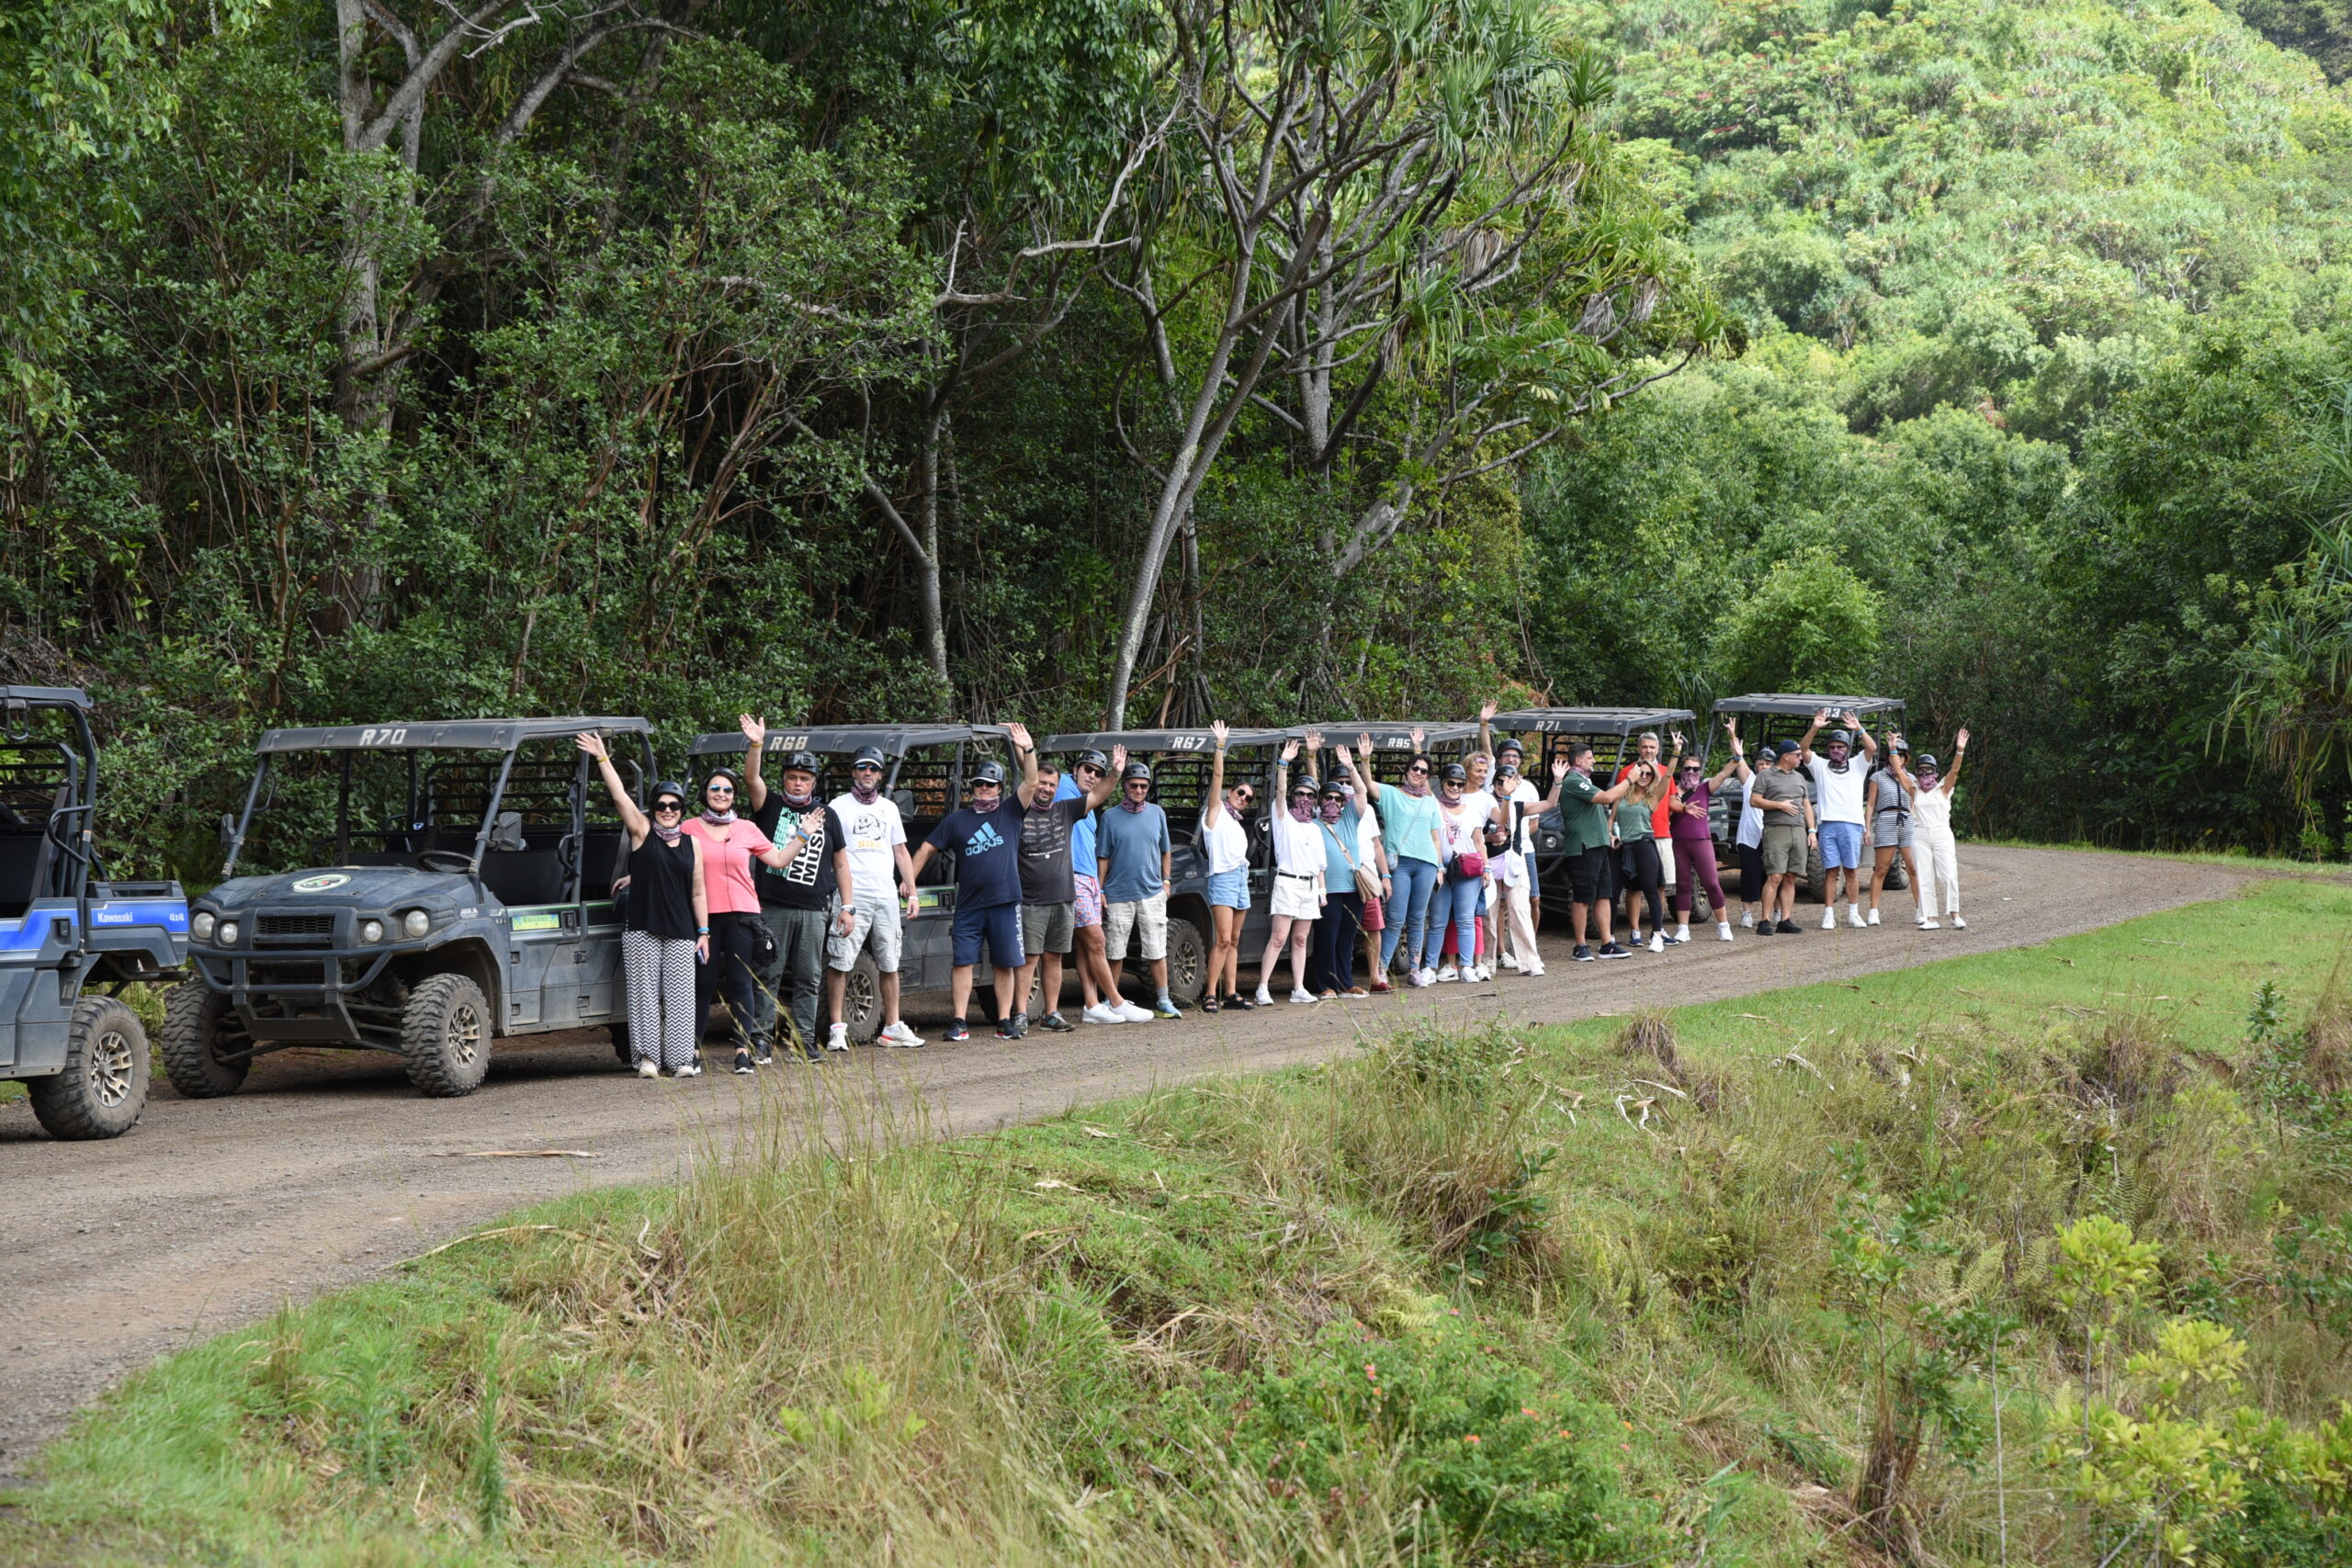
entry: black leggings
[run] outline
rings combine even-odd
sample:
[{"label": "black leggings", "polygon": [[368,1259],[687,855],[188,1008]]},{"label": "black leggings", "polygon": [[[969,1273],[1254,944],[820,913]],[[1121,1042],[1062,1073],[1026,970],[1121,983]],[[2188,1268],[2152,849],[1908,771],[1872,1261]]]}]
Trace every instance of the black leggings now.
[{"label": "black leggings", "polygon": [[1362,921],[1363,896],[1355,891],[1329,893],[1315,928],[1310,949],[1307,986],[1312,990],[1331,989],[1344,993],[1354,987],[1352,972],[1356,941]]},{"label": "black leggings", "polygon": [[1623,887],[1627,896],[1629,920],[1634,916],[1631,899],[1637,892],[1646,899],[1649,914],[1649,927],[1653,931],[1662,927],[1665,918],[1665,904],[1662,894],[1663,872],[1656,840],[1645,838],[1622,843],[1619,854]]},{"label": "black leggings", "polygon": [[710,959],[695,967],[698,1036],[708,1028],[710,1004],[723,994],[733,1017],[733,1036],[740,1040],[750,1036],[757,1015],[753,1008],[757,953],[763,923],[756,914],[720,912],[710,916]]},{"label": "black leggings", "polygon": [[1761,845],[1736,845],[1736,852],[1739,869],[1739,897],[1744,904],[1754,905],[1761,902],[1764,894],[1765,879]]}]

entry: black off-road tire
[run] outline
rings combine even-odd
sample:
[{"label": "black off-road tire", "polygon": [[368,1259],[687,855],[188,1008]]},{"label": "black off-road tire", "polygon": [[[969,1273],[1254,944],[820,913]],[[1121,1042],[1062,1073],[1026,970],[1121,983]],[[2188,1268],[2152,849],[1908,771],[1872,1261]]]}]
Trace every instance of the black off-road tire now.
[{"label": "black off-road tire", "polygon": [[845,977],[841,1021],[846,1026],[848,1039],[854,1044],[870,1044],[876,1040],[884,1023],[879,998],[880,972],[871,953],[861,953]]},{"label": "black off-road tire", "polygon": [[31,1107],[41,1126],[56,1139],[79,1141],[119,1137],[137,1122],[147,1100],[151,1054],[142,1023],[126,1004],[110,997],[86,997],[77,1003],[69,1021],[66,1065],[62,1073],[28,1082]]},{"label": "black off-road tire", "polygon": [[1168,922],[1167,947],[1168,981],[1170,998],[1181,1007],[1197,1006],[1206,988],[1208,947],[1198,927],[1187,919],[1172,918]]},{"label": "black off-road tire", "polygon": [[222,1051],[243,1051],[248,1044],[229,998],[196,977],[179,983],[166,998],[164,1024],[157,1043],[167,1078],[181,1096],[193,1100],[226,1097],[238,1091],[250,1069],[251,1058],[241,1055],[223,1060]]},{"label": "black off-road tire", "polygon": [[430,1098],[460,1098],[479,1089],[486,1075],[491,1053],[492,1026],[491,1010],[479,987],[465,975],[443,974],[430,976],[413,988],[402,1018],[402,1051],[408,1077],[420,1092]]}]

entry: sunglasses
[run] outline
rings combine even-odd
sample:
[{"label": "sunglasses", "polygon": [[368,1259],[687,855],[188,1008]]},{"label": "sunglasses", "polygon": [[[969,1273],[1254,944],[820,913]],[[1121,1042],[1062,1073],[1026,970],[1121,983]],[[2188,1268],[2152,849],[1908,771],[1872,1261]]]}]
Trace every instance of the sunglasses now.
[{"label": "sunglasses", "polygon": [[1293,802],[1306,801],[1311,802],[1317,798],[1312,791],[1294,791],[1290,798]]},{"label": "sunglasses", "polygon": [[654,814],[668,812],[683,812],[684,808],[683,803],[672,798],[663,798],[656,802],[652,808]]},{"label": "sunglasses", "polygon": [[1430,771],[1426,765],[1420,764],[1415,764],[1408,767],[1407,773],[1411,775],[1426,775]]},{"label": "sunglasses", "polygon": [[1106,774],[1107,770],[1089,764],[1080,764],[1076,771],[1080,776],[1100,778]]},{"label": "sunglasses", "polygon": [[865,762],[853,764],[852,773],[878,773],[883,771],[879,764]]},{"label": "sunglasses", "polygon": [[1150,786],[1150,781],[1147,780],[1138,779],[1125,781],[1125,787],[1132,789],[1139,788],[1148,790]]},{"label": "sunglasses", "polygon": [[707,786],[705,792],[706,795],[724,795],[732,796],[735,792],[731,786],[722,785]]},{"label": "sunglasses", "polygon": [[1238,804],[1248,805],[1254,801],[1254,793],[1247,787],[1238,787],[1229,792]]}]

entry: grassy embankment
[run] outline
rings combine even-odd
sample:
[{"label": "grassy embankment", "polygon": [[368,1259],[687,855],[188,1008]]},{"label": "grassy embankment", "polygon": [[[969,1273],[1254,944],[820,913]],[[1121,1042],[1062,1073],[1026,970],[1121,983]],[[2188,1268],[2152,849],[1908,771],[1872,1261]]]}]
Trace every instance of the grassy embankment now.
[{"label": "grassy embankment", "polygon": [[[600,1192],[538,1208],[366,1286],[196,1348],[133,1381],[48,1455],[49,1483],[0,1525],[0,1559],[406,1563],[580,1562],[1808,1562],[1909,1554],[1950,1563],[2145,1562],[2151,1523],[2215,1563],[2343,1562],[2341,1464],[2352,1464],[2352,1429],[2321,1428],[2351,1387],[2345,1299],[2316,1269],[2344,1212],[2349,1007],[2332,992],[2352,887],[2282,882],[2056,943],[1679,1011],[1529,1032],[1409,1033],[1327,1066],[1177,1088],[1000,1135],[934,1145],[854,1104],[812,1156],[809,1122],[782,1108],[732,1156],[684,1188]],[[2286,997],[2284,1044],[2247,1039],[2247,1000],[2267,980]],[[2240,1338],[2199,1347],[2165,1330],[2179,1314],[2218,1319]],[[2102,1437],[2086,1491],[2083,1469],[2045,1450],[2089,1428]],[[2139,1263],[2097,1214],[2162,1249]],[[2140,1418],[2125,1432],[2081,1399]]]}]

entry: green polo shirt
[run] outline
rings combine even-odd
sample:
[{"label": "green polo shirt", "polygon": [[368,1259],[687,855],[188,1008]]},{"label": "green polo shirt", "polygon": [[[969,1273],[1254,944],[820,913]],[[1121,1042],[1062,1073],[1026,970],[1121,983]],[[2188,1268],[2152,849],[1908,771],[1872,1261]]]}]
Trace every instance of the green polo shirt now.
[{"label": "green polo shirt", "polygon": [[1588,774],[1571,770],[1562,782],[1559,813],[1566,853],[1575,855],[1594,848],[1604,848],[1611,842],[1608,807],[1595,801],[1601,789]]}]

